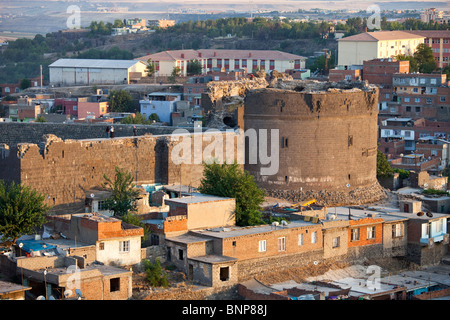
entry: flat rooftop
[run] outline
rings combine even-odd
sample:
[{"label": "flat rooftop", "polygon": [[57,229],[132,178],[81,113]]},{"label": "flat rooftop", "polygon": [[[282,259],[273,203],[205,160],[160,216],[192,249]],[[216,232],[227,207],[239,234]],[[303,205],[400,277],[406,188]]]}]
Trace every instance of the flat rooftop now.
[{"label": "flat rooftop", "polygon": [[235,200],[234,198],[222,197],[192,192],[191,195],[187,196],[183,196],[179,198],[173,198],[165,200],[166,203],[174,202],[177,203],[189,204],[198,203],[209,202],[222,201],[226,201]]},{"label": "flat rooftop", "polygon": [[284,226],[280,224],[281,225],[276,226],[270,225],[265,225],[245,227],[236,227],[238,226],[209,229],[191,231],[200,235],[204,235],[216,238],[230,238],[248,235],[262,233],[271,232],[276,230],[280,230],[293,228],[313,226],[319,224],[300,220],[291,222]]}]

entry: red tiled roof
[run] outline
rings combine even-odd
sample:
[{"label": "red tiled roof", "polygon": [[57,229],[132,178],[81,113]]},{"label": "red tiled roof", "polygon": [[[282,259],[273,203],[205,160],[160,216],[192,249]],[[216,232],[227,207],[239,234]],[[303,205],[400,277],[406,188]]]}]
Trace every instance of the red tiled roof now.
[{"label": "red tiled roof", "polygon": [[424,37],[431,38],[450,38],[450,30],[413,30],[409,31],[404,31],[406,32],[419,35]]},{"label": "red tiled roof", "polygon": [[[202,49],[198,50],[183,50],[165,51],[136,58],[135,60],[147,61],[149,59],[156,61],[165,61],[188,60],[203,58],[204,59],[212,58],[233,59],[253,59],[276,60],[286,60],[305,59],[305,57],[275,50],[238,50],[216,49]],[[184,59],[182,56],[184,53]]]},{"label": "red tiled roof", "polygon": [[338,41],[368,41],[373,42],[385,40],[411,39],[416,38],[425,37],[423,36],[403,31],[378,31],[374,32],[367,32],[339,39]]}]

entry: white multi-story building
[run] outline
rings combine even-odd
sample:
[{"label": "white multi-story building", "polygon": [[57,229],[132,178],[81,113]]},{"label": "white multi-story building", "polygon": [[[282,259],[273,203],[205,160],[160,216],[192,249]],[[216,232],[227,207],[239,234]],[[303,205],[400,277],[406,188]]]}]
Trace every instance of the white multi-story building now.
[{"label": "white multi-story building", "polygon": [[425,37],[423,36],[401,31],[378,31],[374,32],[367,32],[339,39],[338,42],[338,66],[348,66],[357,65],[362,66],[365,60],[381,59],[394,57],[400,54],[405,55],[412,55],[420,43],[424,43]]},{"label": "white multi-story building", "polygon": [[146,63],[149,59],[155,64],[157,76],[169,76],[175,67],[179,67],[181,72],[180,75],[187,76],[187,69],[188,65],[191,61],[196,60],[200,62],[202,66],[202,72],[205,73],[209,71],[224,71],[245,70],[250,73],[259,70],[263,70],[268,73],[273,70],[280,72],[284,72],[289,69],[304,69],[305,65],[306,57],[296,55],[284,52],[273,50],[237,50],[215,49],[190,50],[181,50],[165,51],[137,58],[139,60]]}]

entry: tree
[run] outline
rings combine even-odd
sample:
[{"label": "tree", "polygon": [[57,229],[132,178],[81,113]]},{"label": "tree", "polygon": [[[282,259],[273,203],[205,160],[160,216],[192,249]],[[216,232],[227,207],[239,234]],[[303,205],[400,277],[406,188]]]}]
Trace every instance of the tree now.
[{"label": "tree", "polygon": [[133,116],[134,115],[130,115],[122,119],[121,123],[124,124],[151,124],[152,122],[145,118],[147,117],[139,112],[138,112]]},{"label": "tree", "polygon": [[176,66],[173,69],[171,74],[168,79],[170,83],[175,83],[176,81],[176,77],[179,76],[179,75],[181,71],[180,67]]},{"label": "tree", "polygon": [[156,67],[154,62],[150,59],[148,59],[147,62],[146,73],[147,71],[147,76],[150,77],[154,75],[156,71]]},{"label": "tree", "polygon": [[160,122],[160,118],[159,117],[156,113],[152,113],[151,115],[150,113],[149,119],[151,122],[152,123],[154,122],[152,121],[159,122]]},{"label": "tree", "polygon": [[209,164],[204,163],[204,169],[203,176],[199,190],[202,193],[225,197],[236,198],[236,208],[235,212],[236,224],[242,226],[255,225],[263,223],[262,219],[261,206],[264,200],[264,191],[257,186],[253,177],[246,171],[242,171],[237,163],[231,164],[219,164],[215,162]]},{"label": "tree", "polygon": [[379,150],[377,150],[377,177],[386,177],[392,175],[394,171],[393,170],[388,161],[385,155]]},{"label": "tree", "polygon": [[424,73],[429,73],[433,72],[436,68],[436,64],[434,58],[433,52],[431,48],[425,44],[423,43],[422,43],[418,45],[414,54],[414,58],[417,62],[419,66],[419,72]]},{"label": "tree", "polygon": [[26,78],[25,78],[20,81],[20,89],[24,90],[30,87],[31,87],[31,80]]},{"label": "tree", "polygon": [[397,60],[405,61],[409,61],[409,71],[412,72],[418,72],[419,70],[419,66],[417,60],[412,56],[400,54],[396,56]]},{"label": "tree", "polygon": [[47,122],[46,118],[42,115],[39,115],[35,120],[35,122],[43,123]]},{"label": "tree", "polygon": [[195,59],[188,63],[187,69],[187,73],[190,75],[197,75],[202,74],[202,66],[201,62]]},{"label": "tree", "polygon": [[118,89],[120,90],[112,90],[109,96],[109,102],[110,110],[113,112],[133,112],[134,109],[133,104],[133,99],[131,95],[128,91],[122,90]]},{"label": "tree", "polygon": [[147,281],[149,281],[152,286],[157,287],[168,287],[168,279],[167,275],[163,270],[160,263],[159,258],[157,258],[155,263],[153,264],[148,260],[144,260],[144,261],[146,276]]},{"label": "tree", "polygon": [[134,187],[133,178],[130,172],[123,170],[116,166],[115,169],[115,177],[113,182],[108,176],[104,175],[105,182],[102,187],[109,189],[112,193],[112,196],[105,201],[105,205],[108,210],[113,211],[114,216],[122,217],[130,212],[136,211],[136,205],[135,200],[139,195],[139,191]]},{"label": "tree", "polygon": [[50,207],[44,203],[46,196],[28,187],[13,182],[7,186],[3,180],[0,180],[0,240],[10,242],[14,244],[21,236],[34,233],[36,228],[41,227],[46,221],[45,216]]}]

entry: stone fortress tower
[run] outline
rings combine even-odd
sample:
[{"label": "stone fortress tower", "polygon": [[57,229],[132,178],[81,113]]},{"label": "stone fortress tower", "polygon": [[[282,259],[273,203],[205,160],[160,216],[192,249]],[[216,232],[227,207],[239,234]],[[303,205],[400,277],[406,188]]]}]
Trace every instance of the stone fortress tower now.
[{"label": "stone fortress tower", "polygon": [[[268,142],[270,146],[270,130],[279,129],[279,168],[276,174],[262,176],[260,168],[264,167],[259,160],[257,164],[248,164],[249,148],[246,146],[246,156],[245,169],[254,176],[258,184],[267,191],[267,195],[293,201],[301,201],[314,198],[324,205],[357,204],[372,202],[384,198],[385,194],[376,177],[378,94],[378,89],[363,82],[352,83],[344,82],[335,83],[299,80],[272,82],[270,86],[248,92],[245,99],[244,118],[245,129],[268,129]],[[269,154],[271,146],[267,148]]]}]

